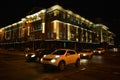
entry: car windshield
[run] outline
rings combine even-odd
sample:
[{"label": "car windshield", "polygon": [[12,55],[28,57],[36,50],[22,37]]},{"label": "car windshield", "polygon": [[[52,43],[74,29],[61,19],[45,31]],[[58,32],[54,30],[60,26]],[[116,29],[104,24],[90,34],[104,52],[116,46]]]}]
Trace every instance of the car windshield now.
[{"label": "car windshield", "polygon": [[104,50],[101,48],[97,48],[99,49],[95,49],[98,50]]},{"label": "car windshield", "polygon": [[80,52],[92,52],[90,50],[86,49],[85,49]]},{"label": "car windshield", "polygon": [[51,54],[55,55],[61,55],[65,54],[66,50],[57,50]]},{"label": "car windshield", "polygon": [[45,50],[43,49],[37,49],[36,51],[37,51],[41,52]]},{"label": "car windshield", "polygon": [[46,49],[42,51],[42,53],[47,54],[49,54],[53,52],[55,50],[50,49],[52,50],[48,49]]}]

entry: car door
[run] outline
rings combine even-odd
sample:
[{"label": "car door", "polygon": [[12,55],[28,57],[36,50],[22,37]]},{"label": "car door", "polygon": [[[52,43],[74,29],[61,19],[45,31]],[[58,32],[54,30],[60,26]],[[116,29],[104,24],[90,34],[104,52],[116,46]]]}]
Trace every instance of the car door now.
[{"label": "car door", "polygon": [[66,63],[67,64],[71,64],[71,55],[69,51],[67,51],[66,54],[66,59],[65,57],[66,61],[65,59]]},{"label": "car door", "polygon": [[75,63],[77,58],[77,55],[75,51],[71,50],[70,52],[71,56],[70,60],[71,58],[71,63]]},{"label": "car door", "polygon": [[73,63],[75,63],[76,59],[75,61],[76,57],[75,52],[71,50],[67,52],[70,54],[69,57],[70,64]]}]

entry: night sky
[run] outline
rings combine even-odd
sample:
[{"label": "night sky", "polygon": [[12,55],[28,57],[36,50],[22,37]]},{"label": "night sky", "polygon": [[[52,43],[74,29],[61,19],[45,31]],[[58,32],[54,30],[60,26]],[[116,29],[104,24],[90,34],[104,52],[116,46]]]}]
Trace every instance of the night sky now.
[{"label": "night sky", "polygon": [[[120,24],[120,11],[119,13],[120,8],[119,1],[115,2],[110,0],[2,0],[4,1],[0,2],[0,27],[3,27],[8,25],[19,21],[27,15],[31,13],[31,11],[35,12],[36,11],[44,8],[48,8],[56,4],[60,5],[61,6],[65,9],[68,9],[72,11],[93,22],[94,23],[101,23],[105,25],[109,28],[109,30],[116,34],[116,36],[120,36],[120,28],[119,30]],[[119,37],[118,39],[120,40]]]}]

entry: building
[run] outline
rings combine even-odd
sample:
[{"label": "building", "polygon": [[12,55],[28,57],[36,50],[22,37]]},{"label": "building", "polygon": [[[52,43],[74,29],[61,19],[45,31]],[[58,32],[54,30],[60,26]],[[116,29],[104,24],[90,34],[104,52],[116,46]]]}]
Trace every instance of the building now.
[{"label": "building", "polygon": [[22,48],[29,47],[33,49],[33,50],[39,48],[72,48],[76,49],[83,48],[89,48],[100,47],[100,44],[104,42],[108,43],[108,45],[114,45],[114,34],[110,31],[108,30],[109,28],[102,24],[95,24],[92,22],[69,10],[67,10],[58,5],[55,5],[49,8],[40,10],[39,12],[29,15],[28,15],[24,18],[23,18],[19,21],[10,25],[4,27],[0,29],[0,45],[1,47],[10,48],[10,47],[15,48]]}]

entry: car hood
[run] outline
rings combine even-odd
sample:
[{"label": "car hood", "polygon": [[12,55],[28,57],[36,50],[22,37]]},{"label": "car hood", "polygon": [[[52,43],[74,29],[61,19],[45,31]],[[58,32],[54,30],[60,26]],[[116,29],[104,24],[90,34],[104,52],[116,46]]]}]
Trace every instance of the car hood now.
[{"label": "car hood", "polygon": [[48,58],[51,59],[52,58],[56,58],[60,57],[60,55],[56,55],[48,54],[50,55],[45,55],[44,58]]},{"label": "car hood", "polygon": [[33,52],[29,53],[27,54],[29,55],[35,55],[35,53]]},{"label": "car hood", "polygon": [[87,52],[82,52],[79,54],[91,54],[93,53]]}]

